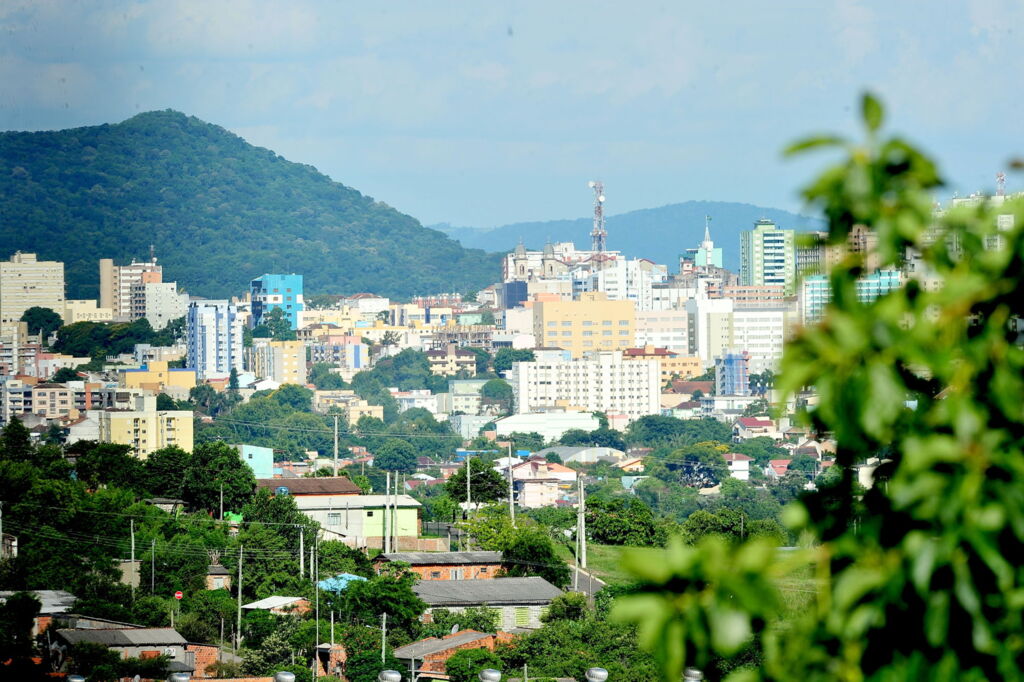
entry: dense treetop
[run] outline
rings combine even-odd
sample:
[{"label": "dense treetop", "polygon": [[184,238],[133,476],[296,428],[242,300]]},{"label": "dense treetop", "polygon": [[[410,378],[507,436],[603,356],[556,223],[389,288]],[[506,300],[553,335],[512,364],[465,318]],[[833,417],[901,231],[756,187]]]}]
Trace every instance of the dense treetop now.
[{"label": "dense treetop", "polygon": [[19,250],[37,252],[41,259],[64,260],[70,298],[97,297],[97,259],[107,257],[122,261],[146,256],[152,243],[168,277],[195,293],[216,298],[235,293],[252,276],[283,269],[304,274],[306,290],[325,293],[353,293],[366,290],[397,298],[425,292],[476,289],[490,282],[497,269],[497,257],[465,248],[439,232],[422,227],[417,220],[317,172],[313,167],[287,161],[270,150],[252,146],[223,128],[171,110],[142,113],[121,123],[57,131],[0,133],[0,256]]}]

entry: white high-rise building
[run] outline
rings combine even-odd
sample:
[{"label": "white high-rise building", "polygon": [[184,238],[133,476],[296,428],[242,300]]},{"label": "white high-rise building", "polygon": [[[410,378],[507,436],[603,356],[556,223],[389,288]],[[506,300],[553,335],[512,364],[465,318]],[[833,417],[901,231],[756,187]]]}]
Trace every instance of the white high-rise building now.
[{"label": "white high-rise building", "polygon": [[179,291],[176,282],[152,282],[143,284],[144,294],[144,316],[155,330],[162,330],[173,320],[180,318],[186,315],[188,311],[188,295]]},{"label": "white high-rise building", "polygon": [[791,295],[794,291],[796,273],[795,230],[778,228],[771,220],[762,219],[756,222],[753,230],[741,232],[741,261],[740,284],[746,286],[759,286],[766,285],[783,286],[786,295]]},{"label": "white high-rise building", "polygon": [[789,313],[786,308],[734,309],[732,316],[732,346],[746,352],[749,358],[748,367],[750,373],[760,373],[767,369],[777,370],[782,357],[788,327],[795,319],[795,314]]},{"label": "white high-rise building", "polygon": [[689,315],[686,310],[664,310],[638,311],[636,315],[636,329],[635,334],[637,347],[650,346],[664,348],[683,354],[689,354]]},{"label": "white high-rise building", "polygon": [[190,302],[186,319],[187,339],[187,367],[196,370],[197,379],[222,378],[229,376],[232,369],[243,372],[243,334],[244,322],[236,306],[225,300],[203,300]]},{"label": "white high-rise building", "polygon": [[698,356],[705,367],[713,366],[715,358],[719,357],[732,346],[733,301],[729,299],[696,298],[687,301],[686,308],[689,317],[688,331],[690,340],[689,347],[690,354]]},{"label": "white high-rise building", "polygon": [[145,284],[162,282],[162,266],[158,265],[155,259],[142,262],[133,261],[129,265],[115,266],[112,259],[101,259],[99,263],[100,285],[100,308],[112,308],[115,321],[127,322],[140,319],[145,316]]},{"label": "white high-rise building", "polygon": [[660,414],[660,366],[657,360],[624,360],[620,351],[596,351],[586,353],[583,358],[572,360],[568,352],[555,350],[535,351],[535,361],[515,362],[508,374],[508,381],[513,389],[516,413],[522,414],[559,409],[598,411],[611,415],[625,415],[632,420],[647,415]]},{"label": "white high-rise building", "polygon": [[653,290],[653,284],[666,282],[667,276],[667,267],[645,259],[611,261],[599,269],[581,268],[573,271],[573,292],[576,296],[585,292],[604,292],[609,300],[628,300],[633,301],[637,310],[651,310],[655,308]]},{"label": "white high-rise building", "polygon": [[17,252],[7,261],[0,262],[0,332],[5,337],[15,331],[24,312],[33,307],[49,308],[59,315],[63,314],[65,297],[64,263],[56,261],[39,261],[36,254]]}]

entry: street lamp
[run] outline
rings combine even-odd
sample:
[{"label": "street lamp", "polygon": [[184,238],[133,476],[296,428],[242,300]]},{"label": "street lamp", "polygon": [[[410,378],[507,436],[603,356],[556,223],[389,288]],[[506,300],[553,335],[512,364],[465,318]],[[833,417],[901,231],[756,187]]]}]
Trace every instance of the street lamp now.
[{"label": "street lamp", "polygon": [[587,682],[605,682],[608,677],[608,672],[606,669],[598,667],[587,668],[585,675]]}]

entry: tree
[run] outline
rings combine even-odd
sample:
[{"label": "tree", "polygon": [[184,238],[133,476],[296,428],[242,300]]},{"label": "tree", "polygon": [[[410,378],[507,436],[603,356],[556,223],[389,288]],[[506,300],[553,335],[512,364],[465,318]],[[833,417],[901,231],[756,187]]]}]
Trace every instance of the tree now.
[{"label": "tree", "polygon": [[546,614],[542,615],[542,621],[546,623],[555,622],[561,620],[576,621],[584,619],[588,614],[587,596],[579,592],[569,592],[553,599]]},{"label": "tree", "polygon": [[444,609],[435,609],[431,611],[432,623],[423,626],[420,637],[444,637],[454,630],[473,630],[486,633],[496,633],[499,629],[499,610],[484,606],[482,607],[468,607],[459,612],[455,612]]},{"label": "tree", "polygon": [[[659,561],[632,562],[629,569],[643,581],[642,596],[621,599],[619,615],[641,625],[641,643],[656,652],[665,679],[677,679],[681,666],[704,666],[714,657],[734,658],[752,642],[764,654],[745,679],[862,680],[933,679],[1005,679],[1019,677],[1021,648],[1005,645],[1024,636],[1020,595],[1024,576],[1010,557],[1024,554],[1024,534],[1020,530],[1024,416],[1019,405],[1024,356],[1018,331],[1021,289],[1024,284],[1024,208],[1020,202],[963,206],[938,216],[932,209],[932,193],[942,182],[933,162],[902,139],[882,136],[883,107],[869,94],[860,103],[868,140],[860,144],[829,136],[801,141],[791,151],[838,146],[840,159],[804,190],[804,198],[828,219],[828,243],[844,245],[853,231],[864,231],[877,243],[869,253],[848,252],[827,277],[832,299],[821,322],[801,328],[786,346],[776,387],[783,401],[812,386],[819,398],[813,410],[798,415],[814,431],[835,434],[838,482],[801,497],[786,513],[793,528],[818,544],[812,552],[793,556],[815,574],[819,600],[795,618],[780,619],[782,599],[777,585],[766,577],[774,555],[756,540],[733,547],[708,539],[690,549],[671,545]],[[897,267],[911,249],[942,286],[928,289],[913,281],[871,301],[857,296],[869,256],[881,269]],[[856,489],[856,464],[882,451],[886,452],[885,483],[862,492]]]},{"label": "tree", "polygon": [[700,488],[705,488],[714,486],[726,479],[729,475],[728,465],[721,454],[727,451],[726,446],[722,446],[711,443],[700,443],[672,451],[664,461],[664,465],[670,473],[672,477],[685,485]]},{"label": "tree", "polygon": [[[507,497],[507,481],[487,463],[478,458],[470,457],[467,461],[471,472],[470,487],[470,497],[474,503],[498,501]],[[445,484],[445,490],[450,497],[464,502],[466,498],[466,465],[453,474]]]},{"label": "tree", "polygon": [[483,374],[488,372],[491,360],[491,354],[484,349],[470,346],[468,346],[464,349],[474,353],[476,362],[475,370],[477,374]]},{"label": "tree", "polygon": [[416,449],[405,440],[394,438],[389,438],[380,446],[376,450],[374,454],[374,463],[376,467],[390,471],[405,473],[413,473],[416,468]]},{"label": "tree", "polygon": [[512,441],[514,448],[518,450],[526,450],[532,452],[536,452],[544,448],[545,443],[542,435],[535,432],[526,433],[522,432],[511,432],[507,438]]},{"label": "tree", "polygon": [[182,485],[182,497],[194,511],[200,509],[212,512],[219,511],[221,490],[223,490],[224,510],[239,510],[252,496],[255,486],[255,478],[251,468],[243,462],[236,449],[222,442],[212,442],[197,445],[194,450]]},{"label": "tree", "polygon": [[640,500],[634,497],[626,498],[620,497],[609,499],[599,498],[588,499],[585,511],[588,535],[592,540],[602,544],[641,546],[652,546],[660,543],[658,528],[650,508]]},{"label": "tree", "polygon": [[26,323],[30,335],[41,334],[44,344],[52,333],[61,327],[63,323],[60,315],[49,308],[34,306],[24,311],[24,312],[19,320]]},{"label": "tree", "polygon": [[318,390],[330,390],[343,389],[347,387],[344,381],[339,374],[330,371],[335,367],[328,363],[315,363],[310,370],[308,377],[309,382],[314,384]]},{"label": "tree", "polygon": [[477,648],[475,649],[462,649],[458,651],[448,659],[444,669],[452,682],[477,682],[479,674],[484,669],[502,669],[502,661],[496,654],[486,648]]},{"label": "tree", "polygon": [[493,365],[495,372],[504,373],[510,370],[513,362],[525,362],[534,361],[535,357],[532,350],[504,348],[500,348],[496,353],[493,360]]},{"label": "tree", "polygon": [[239,390],[239,377],[237,369],[233,366],[230,371],[229,377],[228,390],[236,392]]},{"label": "tree", "polygon": [[297,336],[285,314],[284,310],[280,308],[274,308],[264,315],[260,326],[266,327],[273,339],[279,341],[295,340]]},{"label": "tree", "polygon": [[26,592],[16,592],[0,604],[0,661],[7,661],[13,659],[17,662],[28,664],[34,652],[32,632],[35,620],[42,606],[36,597]]},{"label": "tree", "polygon": [[151,453],[142,466],[142,473],[145,489],[156,495],[180,499],[183,494],[183,488],[184,478],[190,466],[191,455],[177,446],[170,446]]},{"label": "tree", "polygon": [[347,622],[354,625],[379,626],[381,612],[388,613],[389,634],[411,641],[418,633],[420,617],[428,607],[411,589],[417,579],[417,575],[403,571],[396,571],[375,576],[366,581],[352,582],[344,591],[328,600],[328,607],[342,613]]},{"label": "tree", "polygon": [[297,411],[308,412],[312,411],[312,405],[313,391],[302,386],[294,384],[284,384],[271,395],[272,399],[281,406],[288,407]]},{"label": "tree", "polygon": [[56,371],[54,375],[50,379],[51,382],[56,383],[66,383],[70,381],[76,381],[81,378],[76,370],[66,367],[62,367]]},{"label": "tree", "polygon": [[131,446],[111,443],[98,443],[77,457],[75,468],[78,479],[94,489],[102,484],[110,484],[129,489],[144,489],[142,483],[143,463],[132,454]]},{"label": "tree", "polygon": [[540,576],[556,587],[562,588],[569,584],[571,577],[570,569],[558,555],[550,538],[539,526],[524,526],[514,531],[509,542],[502,548],[503,556],[503,573],[509,577],[532,576]]}]

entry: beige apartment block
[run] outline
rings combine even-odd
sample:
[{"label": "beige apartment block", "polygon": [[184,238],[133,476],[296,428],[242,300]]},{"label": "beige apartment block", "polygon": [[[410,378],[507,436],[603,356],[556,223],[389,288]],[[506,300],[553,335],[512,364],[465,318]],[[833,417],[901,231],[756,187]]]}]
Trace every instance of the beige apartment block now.
[{"label": "beige apartment block", "polygon": [[131,446],[136,458],[145,459],[153,452],[166,447],[176,446],[190,452],[193,448],[193,421],[194,413],[190,411],[157,411],[155,395],[137,396],[132,410],[117,410],[113,409],[89,411],[88,416],[99,424],[99,442],[124,444]]},{"label": "beige apartment block", "polygon": [[703,373],[703,367],[699,357],[679,353],[663,347],[647,346],[623,350],[623,360],[646,360],[653,359],[659,362],[661,379],[663,383],[676,378],[686,379]]},{"label": "beige apartment block", "polygon": [[306,371],[306,353],[305,344],[301,341],[268,341],[254,340],[253,346],[247,350],[248,369],[254,373],[258,378],[269,379],[280,384],[292,384],[305,385],[307,376]]},{"label": "beige apartment block", "polygon": [[113,319],[113,310],[110,308],[103,308],[98,306],[98,301],[94,299],[86,299],[84,300],[66,300],[64,303],[62,318],[65,325],[72,324],[79,322],[111,322]]},{"label": "beige apartment block", "polygon": [[627,300],[610,301],[602,292],[583,293],[578,301],[539,301],[534,304],[534,333],[538,347],[559,348],[569,351],[573,358],[579,358],[589,351],[621,350],[635,345],[636,313],[634,302]]},{"label": "beige apartment block", "polygon": [[155,260],[143,262],[134,262],[124,266],[116,266],[112,259],[101,259],[99,263],[100,285],[100,308],[112,308],[115,321],[132,321],[145,317],[145,283],[162,283],[162,267],[156,264]]},{"label": "beige apartment block", "polygon": [[16,332],[17,324],[25,311],[33,307],[49,308],[59,315],[64,311],[64,263],[55,261],[39,261],[36,254],[17,252],[8,261],[0,262],[0,335],[6,336]]}]

